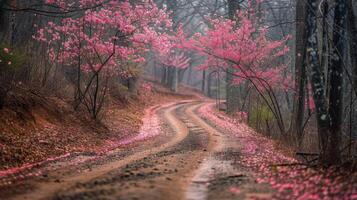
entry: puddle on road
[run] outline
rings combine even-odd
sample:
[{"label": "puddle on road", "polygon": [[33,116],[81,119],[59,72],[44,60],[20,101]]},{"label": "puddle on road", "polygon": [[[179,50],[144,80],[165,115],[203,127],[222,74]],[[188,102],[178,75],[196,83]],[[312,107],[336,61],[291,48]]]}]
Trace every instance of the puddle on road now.
[{"label": "puddle on road", "polygon": [[196,175],[195,175],[187,189],[186,194],[186,200],[206,200],[208,195],[210,182],[215,179],[216,176],[223,173],[227,174],[234,173],[234,170],[230,161],[227,161],[217,160],[213,158],[209,158],[204,160],[200,167],[196,172]]}]

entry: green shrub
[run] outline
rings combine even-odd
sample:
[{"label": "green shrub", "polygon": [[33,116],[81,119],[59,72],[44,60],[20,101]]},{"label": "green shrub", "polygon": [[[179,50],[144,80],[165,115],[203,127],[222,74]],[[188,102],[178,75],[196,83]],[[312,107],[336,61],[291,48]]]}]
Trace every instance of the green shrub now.
[{"label": "green shrub", "polygon": [[[259,126],[259,124],[265,124],[266,122],[270,122],[274,120],[274,116],[272,112],[267,105],[259,105],[253,107],[250,113],[249,120],[249,124],[254,127],[257,125]],[[257,127],[255,128],[259,128],[261,127]]]}]

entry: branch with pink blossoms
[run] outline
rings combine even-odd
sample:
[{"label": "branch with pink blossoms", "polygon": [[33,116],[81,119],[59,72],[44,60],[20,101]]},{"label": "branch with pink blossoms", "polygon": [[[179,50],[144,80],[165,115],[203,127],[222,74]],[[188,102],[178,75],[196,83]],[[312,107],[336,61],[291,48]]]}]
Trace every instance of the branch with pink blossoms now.
[{"label": "branch with pink blossoms", "polygon": [[[142,55],[151,48],[163,49],[169,41],[166,32],[171,29],[172,24],[165,10],[161,10],[150,0],[143,1],[139,3],[132,4],[127,0],[125,1],[109,1],[94,9],[86,10],[80,16],[67,18],[63,19],[59,22],[50,22],[44,27],[39,29],[34,38],[48,44],[48,50],[49,56],[54,64],[61,65],[68,69],[77,71],[76,83],[75,102],[74,107],[77,108],[80,104],[84,104],[90,112],[93,118],[96,118],[103,104],[105,96],[107,92],[107,80],[111,77],[117,76],[120,77],[126,74],[122,65],[123,61],[129,60],[139,64],[143,63],[145,59]],[[74,6],[81,8],[92,7],[98,5],[99,1],[87,0],[76,1],[66,0],[52,0],[47,2],[59,7],[65,11]]]},{"label": "branch with pink blossoms", "polygon": [[[286,132],[280,106],[276,96],[276,91],[286,91],[292,88],[290,78],[283,74],[287,69],[287,63],[276,65],[279,59],[286,54],[289,50],[286,43],[290,36],[281,40],[274,41],[269,39],[267,29],[258,27],[255,24],[256,15],[249,7],[248,9],[237,12],[237,20],[232,20],[221,17],[209,20],[210,24],[204,34],[195,34],[192,38],[187,40],[185,36],[181,36],[180,48],[193,51],[202,56],[207,58],[205,63],[199,67],[202,69],[212,68],[214,70],[222,70],[236,78],[233,82],[238,86],[246,81],[250,83],[267,105],[274,115],[280,131],[283,136]],[[212,65],[212,63],[221,63],[218,65]],[[233,72],[227,69],[233,69]]]}]

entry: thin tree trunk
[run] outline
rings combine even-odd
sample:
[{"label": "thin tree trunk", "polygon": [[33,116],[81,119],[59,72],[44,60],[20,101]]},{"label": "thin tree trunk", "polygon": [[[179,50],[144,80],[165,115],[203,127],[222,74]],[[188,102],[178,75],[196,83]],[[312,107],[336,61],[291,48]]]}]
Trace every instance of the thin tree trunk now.
[{"label": "thin tree trunk", "polygon": [[203,70],[202,79],[202,88],[201,89],[203,93],[205,93],[206,83],[206,70]]},{"label": "thin tree trunk", "polygon": [[[231,67],[227,69],[226,78],[226,104],[227,108],[226,111],[231,114],[236,112],[239,108],[239,90],[238,86],[233,84],[234,78],[233,74],[236,70],[232,67]],[[240,5],[241,1],[237,0],[228,0],[228,15],[229,19],[234,20],[236,15],[236,12],[240,9]]]},{"label": "thin tree trunk", "polygon": [[171,90],[174,92],[177,92],[178,90],[178,81],[179,83],[178,78],[178,69],[179,68],[175,67],[173,69],[173,79],[172,86]]},{"label": "thin tree trunk", "polygon": [[167,76],[167,68],[164,66],[162,66],[162,71],[161,69],[162,73],[161,80],[161,84],[165,85],[166,84]]},{"label": "thin tree trunk", "polygon": [[212,97],[211,86],[212,88],[212,77],[213,73],[212,72],[208,74],[207,81],[207,95],[208,97]]}]

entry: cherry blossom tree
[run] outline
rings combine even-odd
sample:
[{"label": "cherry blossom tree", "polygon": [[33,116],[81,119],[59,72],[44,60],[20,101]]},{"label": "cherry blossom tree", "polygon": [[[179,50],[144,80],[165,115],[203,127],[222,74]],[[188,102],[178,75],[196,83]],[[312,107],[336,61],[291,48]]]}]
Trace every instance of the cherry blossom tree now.
[{"label": "cherry blossom tree", "polygon": [[181,38],[183,37],[183,32],[182,27],[180,27],[178,32],[173,34],[173,30],[164,37],[160,38],[166,40],[161,42],[160,41],[159,45],[165,44],[167,46],[163,48],[158,47],[154,49],[154,55],[156,58],[158,62],[167,67],[173,67],[181,69],[184,69],[188,67],[190,62],[190,57],[186,56],[186,52],[181,50],[180,47]]},{"label": "cherry blossom tree", "polygon": [[[290,37],[276,41],[269,39],[267,27],[259,27],[255,24],[255,13],[250,9],[238,11],[236,15],[236,20],[232,20],[221,17],[210,19],[211,25],[207,27],[205,34],[195,34],[190,40],[185,40],[185,36],[181,37],[181,48],[197,51],[201,55],[207,57],[206,62],[199,68],[212,68],[221,70],[229,73],[228,68],[233,68],[235,71],[230,73],[235,77],[233,83],[238,84],[248,81],[252,87],[256,90],[275,116],[281,133],[285,133],[285,128],[282,115],[280,109],[275,93],[276,90],[287,90],[291,88],[290,84],[291,82],[290,77],[285,76],[284,73],[286,70],[286,63],[282,65],[276,65],[278,59],[286,54],[289,50],[285,43]],[[220,63],[217,65],[212,65],[212,63]]]},{"label": "cherry blossom tree", "polygon": [[49,48],[48,51],[50,57],[53,62],[64,67],[69,67],[73,69],[77,75],[74,81],[76,86],[74,107],[78,108],[82,103],[91,114],[93,118],[97,118],[99,112],[103,105],[108,88],[107,84],[110,77],[115,76],[125,76],[129,75],[122,70],[122,61],[130,60],[133,62],[141,63],[145,61],[144,54],[149,47],[156,48],[160,48],[160,51],[166,51],[165,39],[166,31],[171,28],[171,22],[165,11],[160,9],[150,0],[143,1],[134,4],[128,1],[111,1],[83,0],[79,1],[63,0],[48,0],[47,3],[59,7],[64,13],[68,10],[72,10],[74,6],[81,8],[93,8],[84,10],[80,15],[62,19],[58,22],[49,22],[46,27],[40,28],[34,37],[38,40],[47,43]]}]

